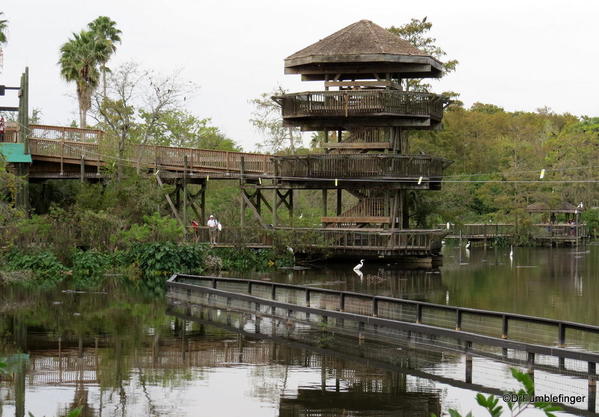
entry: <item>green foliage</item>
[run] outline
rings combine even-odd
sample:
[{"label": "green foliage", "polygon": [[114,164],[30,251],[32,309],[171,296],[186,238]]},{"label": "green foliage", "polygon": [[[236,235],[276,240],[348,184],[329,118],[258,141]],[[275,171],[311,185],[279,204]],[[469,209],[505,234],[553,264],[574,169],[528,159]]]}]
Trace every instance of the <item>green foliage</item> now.
[{"label": "green foliage", "polygon": [[[554,411],[561,411],[561,408],[550,403],[546,402],[532,401],[534,394],[534,382],[531,375],[512,367],[511,371],[512,377],[520,383],[522,387],[516,392],[506,393],[507,395],[517,399],[517,402],[505,401],[512,417],[519,415],[532,406],[537,409],[541,410],[547,417],[555,417]],[[493,395],[485,396],[479,392],[476,396],[476,400],[479,405],[486,409],[491,417],[501,417],[503,414],[503,407],[498,405],[499,399]],[[448,414],[452,417],[463,417],[456,409],[449,409]],[[471,417],[473,413],[469,412],[465,417]]]},{"label": "green foliage", "polygon": [[91,107],[91,97],[99,82],[100,76],[98,65],[107,62],[112,50],[112,46],[110,42],[97,36],[96,32],[84,30],[78,33],[74,33],[72,39],[63,44],[60,50],[61,55],[59,61],[61,76],[68,82],[74,82],[76,86],[77,95],[79,103],[80,117],[80,127],[86,128],[86,113]]},{"label": "green foliage", "polygon": [[582,213],[582,221],[587,224],[587,226],[589,229],[589,233],[595,238],[599,236],[599,209],[595,208],[586,211]]},{"label": "green foliage", "polygon": [[75,284],[84,287],[89,287],[101,283],[104,273],[119,265],[119,254],[115,255],[93,251],[83,251],[77,250],[72,257],[72,277]]},{"label": "green foliage", "polygon": [[136,267],[140,270],[142,282],[145,287],[152,289],[155,293],[160,294],[164,289],[165,280],[174,273],[179,273],[200,274],[203,270],[203,262],[205,246],[201,245],[177,245],[173,243],[167,242],[165,243],[152,243],[135,245],[128,253],[128,262]]},{"label": "green foliage", "polygon": [[[438,46],[435,38],[430,36],[430,31],[432,27],[432,23],[425,17],[421,20],[412,18],[411,21],[398,27],[392,26],[388,28],[389,32],[399,36],[413,45],[422,51],[444,62],[443,67],[444,74],[455,71],[458,64],[458,60],[445,60],[446,52]],[[403,80],[406,90],[427,91],[431,88],[430,84],[424,83],[418,79]]]},{"label": "green foliage", "polygon": [[255,107],[251,114],[250,122],[255,129],[263,135],[264,141],[258,144],[259,148],[273,153],[282,152],[294,154],[297,147],[302,145],[302,136],[299,128],[283,126],[281,115],[281,107],[276,102],[272,100],[272,97],[281,96],[288,92],[279,86],[270,92],[264,93],[259,97],[249,101]]},{"label": "green foliage", "polygon": [[[0,19],[0,52],[1,50],[1,45],[6,43],[7,41],[7,37],[6,32],[8,24],[8,20],[2,19]],[[4,12],[0,12],[0,16],[4,15]]]},{"label": "green foliage", "polygon": [[45,251],[29,254],[21,252],[15,250],[8,253],[5,259],[5,268],[10,271],[19,271],[28,270],[33,272],[37,281],[50,284],[54,284],[63,280],[66,269],[53,253]]},{"label": "green foliage", "polygon": [[6,373],[7,363],[5,362],[0,358],[0,375]]},{"label": "green foliage", "polygon": [[216,256],[222,260],[222,269],[239,272],[260,271],[267,271],[282,266],[287,266],[292,265],[288,256],[279,256],[275,251],[268,249],[257,249],[259,250],[244,248],[211,248],[208,253],[211,255]]},{"label": "green foliage", "polygon": [[123,230],[116,236],[116,240],[122,246],[127,247],[135,243],[166,242],[178,242],[183,238],[184,230],[177,220],[170,217],[161,216],[159,213],[155,213],[150,216],[143,216],[144,224],[133,224],[129,230]]}]

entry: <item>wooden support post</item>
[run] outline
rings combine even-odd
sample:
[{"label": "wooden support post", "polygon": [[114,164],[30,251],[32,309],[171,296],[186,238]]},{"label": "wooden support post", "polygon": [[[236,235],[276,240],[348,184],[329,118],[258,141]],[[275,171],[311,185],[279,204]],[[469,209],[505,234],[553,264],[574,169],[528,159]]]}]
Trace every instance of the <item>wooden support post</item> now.
[{"label": "wooden support post", "polygon": [[245,208],[246,202],[244,198],[244,191],[243,186],[245,182],[244,178],[245,174],[245,159],[242,155],[240,158],[240,190],[241,194],[240,203],[240,227],[243,228],[245,223]]},{"label": "wooden support post", "polygon": [[462,325],[462,311],[459,309],[457,309],[456,312],[456,329],[457,331],[461,331]]},{"label": "wooden support post", "polygon": [[322,210],[323,208],[322,216],[325,217],[327,216],[328,210],[328,206],[327,208],[328,203],[327,198],[328,200],[328,191],[327,189],[323,189],[322,192]]},{"label": "wooden support post", "polygon": [[417,324],[421,324],[422,322],[422,306],[421,304],[417,304],[416,307],[416,322]]},{"label": "wooden support post", "polygon": [[345,293],[341,293],[340,296],[340,300],[339,311],[343,312],[345,308]]},{"label": "wooden support post", "polygon": [[64,175],[64,137],[65,136],[61,137],[61,145],[60,150],[61,148],[60,163],[60,174],[61,176]]},{"label": "wooden support post", "polygon": [[[172,200],[168,194],[169,193],[165,193],[165,196],[168,203],[175,217],[180,223],[185,229],[185,227],[187,225],[183,224],[183,223]],[[163,183],[159,175],[155,175],[157,181],[161,189],[163,188]]]},{"label": "wooden support post", "polygon": [[560,322],[558,326],[558,345],[561,347],[565,346],[566,332],[566,328],[565,324]]},{"label": "wooden support post", "polygon": [[341,188],[337,188],[337,192],[336,211],[336,215],[339,216],[341,215],[342,211],[342,190]]},{"label": "wooden support post", "polygon": [[[187,219],[187,178],[188,164],[188,160],[187,155],[184,155],[184,163],[183,182],[182,186],[183,190],[183,210],[182,212],[183,222],[186,226],[188,224]],[[187,231],[187,228],[183,229]]]},{"label": "wooden support post", "polygon": [[597,379],[596,370],[596,362],[589,362],[588,365],[588,411],[595,412],[596,410],[596,402],[597,390],[596,383]]},{"label": "wooden support post", "polygon": [[207,182],[203,183],[205,184],[201,184],[200,195],[200,218],[201,216],[200,223],[203,225],[207,224],[206,223],[206,201],[205,197],[207,185]]},{"label": "wooden support post", "polygon": [[80,166],[80,179],[81,183],[84,183],[85,177],[85,162],[83,154],[81,155]]},{"label": "wooden support post", "polygon": [[288,207],[289,216],[291,225],[293,226],[294,212],[294,191],[293,189],[289,189],[288,194],[288,198],[289,202]]},{"label": "wooden support post", "polygon": [[307,289],[305,291],[305,302],[307,307],[310,307],[310,291],[311,290]]},{"label": "wooden support post", "polygon": [[508,317],[505,315],[503,315],[502,318],[502,333],[501,338],[503,339],[507,339],[508,337]]},{"label": "wooden support post", "polygon": [[465,364],[465,382],[468,383],[472,383],[472,356],[470,352],[472,348],[472,342],[468,341],[466,343],[465,349],[466,353]]},{"label": "wooden support post", "polygon": [[373,296],[372,303],[372,314],[375,318],[376,317],[378,316],[379,308],[378,298],[374,297]]},{"label": "wooden support post", "polygon": [[272,213],[272,223],[275,228],[277,225],[278,220],[277,215],[277,211],[279,203],[278,198],[278,190],[277,188],[273,188],[273,192]]}]

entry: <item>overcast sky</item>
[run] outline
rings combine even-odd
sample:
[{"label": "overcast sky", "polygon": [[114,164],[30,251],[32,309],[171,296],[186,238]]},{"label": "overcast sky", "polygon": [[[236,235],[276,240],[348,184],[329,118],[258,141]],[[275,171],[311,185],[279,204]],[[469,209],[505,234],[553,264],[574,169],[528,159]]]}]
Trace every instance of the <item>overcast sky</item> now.
[{"label": "overcast sky", "polygon": [[[599,78],[596,73],[599,62],[599,2],[584,0],[554,1],[503,0],[499,1],[431,0],[425,1],[301,0],[197,0],[193,1],[129,0],[2,0],[0,7],[9,21],[8,43],[4,49],[4,68],[0,76],[0,84],[16,85],[25,66],[30,68],[30,106],[42,109],[43,122],[49,124],[68,124],[77,118],[77,104],[74,98],[75,87],[61,80],[57,64],[59,47],[74,33],[101,14],[111,17],[122,31],[122,43],[109,65],[113,67],[125,62],[134,61],[165,74],[181,68],[183,78],[201,86],[197,95],[187,106],[196,116],[212,118],[213,123],[249,151],[262,137],[248,124],[252,107],[247,101],[279,85],[294,91],[322,88],[320,83],[301,83],[298,75],[283,75],[283,59],[296,51],[358,20],[368,19],[384,27],[401,25],[413,18],[427,17],[433,24],[432,34],[450,57],[460,61],[457,71],[434,84],[435,91],[457,91],[467,106],[477,101],[499,105],[506,109],[532,111],[547,105],[554,111],[593,116],[598,116]],[[16,106],[16,97],[0,97],[0,104]]]}]

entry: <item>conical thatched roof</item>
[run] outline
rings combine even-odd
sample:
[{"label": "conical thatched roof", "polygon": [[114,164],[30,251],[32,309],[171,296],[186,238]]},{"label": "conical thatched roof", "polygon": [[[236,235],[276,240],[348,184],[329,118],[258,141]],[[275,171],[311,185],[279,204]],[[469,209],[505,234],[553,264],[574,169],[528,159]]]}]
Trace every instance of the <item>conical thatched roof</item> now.
[{"label": "conical thatched roof", "polygon": [[434,67],[428,70],[434,72],[431,76],[439,76],[441,69],[441,63],[430,55],[420,50],[407,41],[368,20],[360,20],[297,52],[285,59],[285,69],[295,68],[307,65],[322,64],[376,63],[399,64],[424,64]]}]

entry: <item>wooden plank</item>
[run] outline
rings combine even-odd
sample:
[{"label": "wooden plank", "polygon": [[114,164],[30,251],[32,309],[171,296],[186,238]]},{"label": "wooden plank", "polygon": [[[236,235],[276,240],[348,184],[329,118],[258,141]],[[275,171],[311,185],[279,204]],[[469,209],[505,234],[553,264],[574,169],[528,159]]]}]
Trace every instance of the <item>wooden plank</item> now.
[{"label": "wooden plank", "polygon": [[398,89],[401,87],[395,81],[380,80],[378,81],[325,81],[325,88],[328,87],[390,87]]},{"label": "wooden plank", "polygon": [[392,145],[388,142],[344,142],[340,143],[327,143],[321,146],[322,148],[335,149],[391,149]]}]

